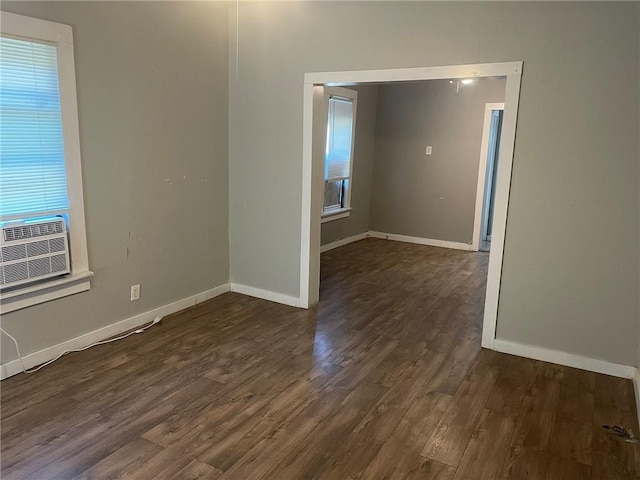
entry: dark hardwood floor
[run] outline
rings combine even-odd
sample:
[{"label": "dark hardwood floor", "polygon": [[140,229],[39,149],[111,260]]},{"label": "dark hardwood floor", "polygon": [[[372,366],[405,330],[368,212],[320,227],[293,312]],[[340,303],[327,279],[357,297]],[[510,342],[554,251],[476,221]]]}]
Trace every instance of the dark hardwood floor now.
[{"label": "dark hardwood floor", "polygon": [[640,479],[640,448],[604,432],[601,424],[621,423],[638,431],[631,381],[487,351],[480,348],[481,319],[488,255],[370,239],[323,253],[321,299],[319,307],[305,311],[230,293],[171,316],[143,334],[67,356],[35,374],[15,376],[1,383],[1,475],[3,479],[307,479]]}]

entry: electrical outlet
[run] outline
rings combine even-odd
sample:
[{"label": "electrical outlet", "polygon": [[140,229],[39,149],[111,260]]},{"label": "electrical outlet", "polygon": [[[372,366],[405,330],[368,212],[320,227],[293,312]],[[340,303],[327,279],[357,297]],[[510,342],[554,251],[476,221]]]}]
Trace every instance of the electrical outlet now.
[{"label": "electrical outlet", "polygon": [[425,154],[427,155],[431,155],[432,153],[432,146],[426,146]]},{"label": "electrical outlet", "polygon": [[136,285],[132,285],[131,288],[130,297],[130,301],[136,301],[140,299],[140,285],[138,284]]}]

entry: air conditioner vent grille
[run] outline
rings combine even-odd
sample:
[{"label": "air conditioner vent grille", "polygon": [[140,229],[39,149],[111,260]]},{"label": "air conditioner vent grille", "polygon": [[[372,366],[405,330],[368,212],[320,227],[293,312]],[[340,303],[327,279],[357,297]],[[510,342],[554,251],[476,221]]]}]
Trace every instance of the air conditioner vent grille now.
[{"label": "air conditioner vent grille", "polygon": [[61,252],[66,250],[66,247],[65,242],[63,238],[54,238],[50,240],[49,241],[49,248],[50,252]]},{"label": "air conditioner vent grille", "polygon": [[40,277],[45,275],[51,273],[51,267],[49,258],[41,258],[37,259],[28,261],[28,265],[29,275],[31,278],[36,277]]},{"label": "air conditioner vent grille", "polygon": [[23,223],[6,225],[2,227],[3,234],[0,238],[0,283],[4,289],[65,274],[71,272],[68,241],[65,221],[61,219],[45,219],[38,223]]},{"label": "air conditioner vent grille", "polygon": [[67,254],[62,254],[60,255],[55,255],[50,257],[51,261],[51,271],[52,273],[65,271],[67,268]]},{"label": "air conditioner vent grille", "polygon": [[27,244],[27,257],[34,257],[42,255],[49,253],[49,240],[42,240],[33,242]]},{"label": "air conditioner vent grille", "polygon": [[36,237],[63,233],[65,231],[63,219],[54,221],[28,225],[22,225],[11,227],[7,227],[3,228],[4,240],[8,242],[10,241],[23,240]]},{"label": "air conditioner vent grille", "polygon": [[1,252],[2,250],[2,262],[7,262],[26,258],[27,253],[25,244],[21,244],[17,245],[14,245],[2,247]]},{"label": "air conditioner vent grille", "polygon": [[7,265],[3,267],[2,284],[9,284],[22,281],[28,279],[28,273],[26,261],[22,263]]}]

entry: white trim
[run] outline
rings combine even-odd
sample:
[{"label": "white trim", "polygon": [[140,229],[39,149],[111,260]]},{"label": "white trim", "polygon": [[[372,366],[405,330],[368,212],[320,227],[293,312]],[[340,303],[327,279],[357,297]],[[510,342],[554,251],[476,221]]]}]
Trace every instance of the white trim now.
[{"label": "white trim", "polygon": [[[314,246],[316,242],[311,239],[320,236],[320,221],[316,227],[312,217],[313,206],[318,195],[312,195],[314,185],[312,172],[314,166],[311,160],[312,150],[313,128],[312,130],[314,96],[318,94],[319,88],[314,89],[313,84],[305,85],[303,96],[303,109],[305,114],[309,114],[311,118],[304,117],[303,134],[303,151],[311,158],[303,160],[302,169],[302,184],[301,239],[300,288],[300,305],[306,309],[310,306],[309,295],[311,291],[315,291],[314,287],[317,282],[319,288],[319,268],[312,268],[312,259],[316,258]],[[314,276],[317,272],[318,281],[316,282]],[[319,237],[318,239],[318,258],[319,256]]]},{"label": "white trim", "polygon": [[90,278],[94,273],[90,271],[85,271],[43,283],[29,286],[13,291],[2,292],[0,295],[0,312],[4,314],[31,306],[60,298],[82,292],[90,289]]},{"label": "white trim", "polygon": [[498,307],[505,240],[505,236],[513,160],[521,80],[520,70],[517,74],[507,75],[501,136],[499,150],[500,160],[498,164],[496,175],[496,190],[492,224],[492,239],[489,259],[482,334],[482,346],[486,348],[492,348],[496,337],[496,331]]},{"label": "white trim", "polygon": [[241,284],[231,283],[229,291],[257,298],[294,307],[300,307],[300,299],[296,297],[291,296],[280,293],[257,288]]},{"label": "white trim", "polygon": [[546,348],[522,344],[505,340],[495,339],[494,344],[494,349],[499,352],[505,353],[575,368],[618,377],[632,379],[636,377],[637,369],[634,367],[613,363],[584,356]]},{"label": "white trim", "polygon": [[472,251],[474,250],[472,245],[459,242],[448,241],[436,239],[430,239],[426,238],[403,235],[379,232],[375,231],[369,231],[366,235],[370,237],[403,242],[437,247],[455,249],[459,250]]},{"label": "white trim", "polygon": [[321,253],[352,243],[362,240],[368,237],[368,231],[363,233],[357,234],[352,236],[341,239],[321,246],[320,251]]},{"label": "white trim", "polygon": [[[208,290],[206,290],[193,296],[194,300],[193,306],[219,296],[230,291],[230,283],[226,283]],[[188,297],[189,301],[192,297]]]},{"label": "white trim", "polygon": [[[638,420],[638,424],[640,425],[640,370],[637,368],[635,368],[633,379],[635,398],[636,412]],[[633,432],[637,434],[639,432]]]},{"label": "white trim", "polygon": [[35,218],[39,218],[50,217],[69,214],[69,210],[63,209],[65,210],[56,210],[41,212],[31,212],[26,215],[24,213],[8,215],[4,216],[0,216],[0,222],[19,220],[23,220],[27,217],[31,219]]},{"label": "white trim", "polygon": [[[357,91],[340,87],[330,86],[324,86],[323,90],[325,98],[327,113],[330,98],[334,96],[352,101],[352,120],[351,147],[349,163],[349,174],[347,178],[346,198],[343,204],[345,207],[339,210],[348,212],[344,215],[340,215],[329,219],[322,218],[321,223],[328,221],[335,220],[348,217],[351,209],[351,197],[353,180],[353,169],[355,145],[355,138],[357,117],[358,95]],[[322,217],[326,217],[327,213],[323,212]],[[328,216],[333,213],[328,211]],[[323,123],[326,127],[327,122]],[[327,132],[325,136],[329,133]]]},{"label": "white trim", "polygon": [[490,252],[483,324],[482,345],[492,349],[495,336],[507,214],[521,79],[522,62],[496,63],[377,70],[309,73],[304,74],[303,99],[302,205],[301,211],[300,307],[307,308],[318,302],[319,294],[320,236],[314,213],[316,212],[324,176],[318,173],[317,159],[314,163],[313,146],[313,126],[314,86],[323,84],[345,86],[351,84],[411,81],[422,80],[506,76],[505,106],[500,147],[500,161],[497,172],[492,247]]},{"label": "white trim", "polygon": [[485,195],[488,170],[490,166],[488,159],[492,117],[493,110],[504,110],[504,103],[486,103],[485,108],[482,137],[480,151],[480,157],[478,173],[478,178],[476,194],[475,211],[473,231],[473,249],[478,252],[480,245],[480,239],[482,232],[485,219],[485,206],[487,202]]},{"label": "white trim", "polygon": [[327,118],[324,86],[310,84],[305,86],[303,106],[304,112],[310,115],[308,129],[303,124],[303,146],[304,152],[308,152],[310,158],[303,160],[301,228],[300,297],[300,307],[307,308],[319,302],[321,213],[323,209],[324,175],[324,160],[326,152],[326,137],[327,129],[324,122],[313,121],[315,114],[320,118]]},{"label": "white trim", "polygon": [[[134,316],[41,350],[24,356],[23,360],[26,368],[31,368],[53,359],[64,351],[82,348],[98,341],[106,339],[150,322],[157,316],[166,316],[220,295],[229,291],[231,285],[227,283],[197,294]],[[0,380],[22,372],[21,362],[17,359],[0,366]]]},{"label": "white trim", "polygon": [[335,96],[342,99],[355,101],[357,100],[358,92],[350,89],[336,86],[325,86],[324,92],[327,97],[327,99],[332,96]]},{"label": "white trim", "polygon": [[[89,270],[82,176],[77,97],[72,26],[5,12],[0,12],[0,25],[2,33],[20,38],[50,42],[56,46],[60,105],[60,110],[62,122],[64,150],[67,179],[67,191],[69,203],[69,226],[71,269],[74,276],[83,274]],[[68,287],[62,287],[58,296],[52,291],[42,297],[44,302],[70,294]],[[25,306],[41,303],[33,294],[29,302],[24,302]],[[91,284],[87,281],[84,290],[88,290]],[[79,289],[71,293],[83,291]]]},{"label": "white trim", "polygon": [[79,272],[89,270],[82,176],[81,157],[75,71],[73,42],[71,38],[69,43],[58,44],[58,68],[61,112],[65,158],[67,173],[67,189],[69,204],[69,226],[72,272]]},{"label": "white trim", "polygon": [[331,211],[323,212],[321,216],[321,223],[325,223],[336,220],[346,218],[350,216],[351,208],[342,208]]},{"label": "white trim", "polygon": [[64,43],[73,44],[72,29],[70,26],[58,23],[35,18],[11,13],[2,11],[0,14],[0,20],[2,24],[2,33],[20,37],[60,44]]},{"label": "white trim", "polygon": [[305,83],[347,86],[359,83],[366,83],[431,80],[436,79],[448,79],[502,76],[515,74],[520,75],[523,62],[517,62],[510,62],[441,66],[436,66],[409,68],[386,69],[359,71],[319,72],[305,74]]}]

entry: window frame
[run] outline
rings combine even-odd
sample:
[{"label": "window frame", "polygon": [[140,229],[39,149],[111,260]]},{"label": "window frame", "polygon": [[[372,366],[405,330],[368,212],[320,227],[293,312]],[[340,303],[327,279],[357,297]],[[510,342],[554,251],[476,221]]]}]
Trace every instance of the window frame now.
[{"label": "window frame", "polygon": [[71,273],[64,276],[58,277],[0,293],[0,310],[5,313],[77,293],[90,290],[90,278],[93,274],[89,268],[82,177],[76,83],[72,26],[26,16],[0,11],[0,35],[28,41],[43,42],[55,45],[57,49],[58,76],[63,137],[69,208],[68,214],[70,247]]},{"label": "window frame", "polygon": [[[345,179],[347,182],[343,195],[344,200],[342,208],[336,208],[326,211],[324,209],[324,200],[322,206],[321,223],[332,221],[349,217],[352,209],[351,204],[351,195],[353,187],[353,169],[356,134],[357,110],[357,103],[358,92],[347,88],[328,86],[324,86],[324,95],[325,109],[327,116],[325,123],[325,142],[328,141],[328,122],[329,102],[332,96],[350,100],[353,106],[352,132],[351,135],[351,148],[349,166],[349,176]],[[327,180],[325,175],[324,186],[326,187]],[[323,189],[323,199],[324,197],[324,187]],[[325,159],[325,167],[326,165],[326,157]]]}]

